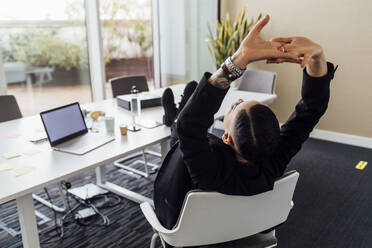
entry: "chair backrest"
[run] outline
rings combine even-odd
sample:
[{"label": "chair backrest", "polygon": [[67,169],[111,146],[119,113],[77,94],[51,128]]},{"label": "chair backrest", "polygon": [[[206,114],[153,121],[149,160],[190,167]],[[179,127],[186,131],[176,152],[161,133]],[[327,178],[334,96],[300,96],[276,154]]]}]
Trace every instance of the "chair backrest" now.
[{"label": "chair backrest", "polygon": [[109,81],[111,85],[112,89],[113,96],[114,98],[119,95],[121,95],[130,94],[132,86],[135,85],[137,89],[140,92],[147,91],[149,90],[146,77],[142,75],[138,75],[136,76],[124,76],[111,79]]},{"label": "chair backrest", "polygon": [[0,97],[0,122],[3,122],[12,120],[20,118],[22,118],[22,114],[17,103],[16,98],[12,95],[3,95],[1,96]]},{"label": "chair backrest", "polygon": [[244,73],[238,87],[238,90],[250,91],[257,92],[261,93],[274,94],[275,88],[276,73],[275,72],[260,70],[251,70],[247,69]]},{"label": "chair backrest", "polygon": [[293,205],[292,199],[299,175],[297,171],[292,171],[276,181],[273,190],[252,196],[240,196],[226,195],[214,192],[189,192],[186,197],[178,222],[171,233],[160,233],[161,237],[168,243],[174,246],[188,246],[205,245],[225,242],[250,236],[266,230],[285,222]]}]

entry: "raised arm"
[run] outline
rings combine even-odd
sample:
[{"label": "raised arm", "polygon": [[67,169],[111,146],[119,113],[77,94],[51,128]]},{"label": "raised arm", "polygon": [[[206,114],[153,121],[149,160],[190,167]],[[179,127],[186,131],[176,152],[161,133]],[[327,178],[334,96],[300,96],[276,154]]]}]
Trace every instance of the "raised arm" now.
[{"label": "raised arm", "polygon": [[[306,38],[302,37],[291,37],[287,38],[277,38],[272,40],[282,43],[284,50],[298,55],[301,59],[301,68],[307,67],[303,72],[303,80],[301,94],[302,98],[298,103],[294,111],[285,124],[281,127],[280,140],[278,149],[271,159],[274,165],[271,169],[273,174],[277,177],[281,176],[290,160],[301,148],[302,144],[307,140],[311,132],[322,116],[325,112],[327,108],[330,95],[330,81],[334,78],[335,69],[332,63],[327,63],[325,57],[323,50],[321,46]],[[272,63],[291,62],[285,59],[270,59],[267,63]]]},{"label": "raised arm", "polygon": [[[181,149],[184,155],[183,159],[186,165],[195,186],[202,189],[208,189],[213,190],[221,181],[219,176],[223,177],[219,163],[208,142],[207,135],[208,128],[213,124],[214,119],[214,115],[218,110],[231,83],[228,78],[224,70],[220,69],[212,75],[206,73],[200,82],[196,90],[180,114],[177,123],[177,128]],[[272,58],[279,58],[297,60],[297,56],[291,53],[286,53],[278,49],[283,45],[279,42],[266,41],[260,37],[260,33],[263,28],[269,21],[269,16],[266,16],[256,25],[242,43],[238,51],[232,57],[233,63],[242,69],[246,68],[247,64],[258,60],[262,60]]]}]

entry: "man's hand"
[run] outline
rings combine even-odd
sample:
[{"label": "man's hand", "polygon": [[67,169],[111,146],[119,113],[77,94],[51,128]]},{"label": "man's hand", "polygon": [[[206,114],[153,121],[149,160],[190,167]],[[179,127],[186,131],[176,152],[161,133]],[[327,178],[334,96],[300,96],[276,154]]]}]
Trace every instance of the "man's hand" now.
[{"label": "man's hand", "polygon": [[237,52],[232,56],[232,60],[238,67],[242,69],[246,69],[247,64],[255,61],[269,59],[285,59],[298,62],[298,57],[295,53],[285,52],[279,49],[284,45],[280,42],[272,41],[267,41],[263,39],[260,35],[261,31],[269,21],[270,17],[267,15],[262,19],[261,19],[249,33],[245,38],[241,44]]},{"label": "man's hand", "polygon": [[[296,55],[300,60],[301,68],[307,67],[306,69],[308,74],[313,77],[319,77],[323,76],[327,74],[327,65],[324,53],[322,47],[318,44],[304,37],[289,37],[285,38],[275,38],[270,41],[282,43],[279,49],[283,50],[288,53]],[[267,63],[275,63],[290,62],[299,63],[299,61],[283,58],[273,58],[267,60]]]}]

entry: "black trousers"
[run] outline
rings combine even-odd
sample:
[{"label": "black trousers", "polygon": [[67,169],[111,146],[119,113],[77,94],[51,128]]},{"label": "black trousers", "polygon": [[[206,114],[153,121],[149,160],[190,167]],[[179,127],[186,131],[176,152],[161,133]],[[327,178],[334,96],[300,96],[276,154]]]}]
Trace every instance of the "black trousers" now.
[{"label": "black trousers", "polygon": [[176,126],[176,123],[173,123],[171,127],[171,131],[170,146],[171,148],[179,139]]}]

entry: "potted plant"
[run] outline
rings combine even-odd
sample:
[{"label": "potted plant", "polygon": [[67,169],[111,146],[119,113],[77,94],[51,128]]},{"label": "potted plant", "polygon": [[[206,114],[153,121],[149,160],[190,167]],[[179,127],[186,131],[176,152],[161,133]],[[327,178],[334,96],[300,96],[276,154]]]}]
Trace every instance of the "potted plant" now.
[{"label": "potted plant", "polygon": [[84,44],[80,45],[65,41],[58,36],[58,29],[52,28],[36,28],[31,29],[26,29],[22,32],[11,34],[13,33],[7,34],[7,47],[4,49],[5,53],[4,60],[11,62],[13,61],[22,62],[29,67],[47,67],[53,69],[53,82],[59,84],[66,84],[64,83],[73,84],[82,83],[86,84],[90,82],[89,77],[87,48]]},{"label": "potted plant", "polygon": [[237,51],[240,45],[243,40],[248,34],[253,26],[261,19],[262,15],[261,12],[255,21],[253,18],[249,21],[246,16],[246,9],[244,8],[238,15],[233,23],[231,23],[229,15],[227,14],[225,19],[217,22],[217,32],[215,37],[209,24],[208,27],[209,33],[205,36],[207,36],[207,43],[208,49],[215,62],[216,68],[219,68],[220,66],[226,59]]}]

